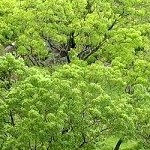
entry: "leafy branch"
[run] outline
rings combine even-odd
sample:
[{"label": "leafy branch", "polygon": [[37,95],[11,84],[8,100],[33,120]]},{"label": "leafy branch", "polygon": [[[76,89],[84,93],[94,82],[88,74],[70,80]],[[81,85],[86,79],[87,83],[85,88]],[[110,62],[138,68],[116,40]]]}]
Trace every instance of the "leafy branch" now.
[{"label": "leafy branch", "polygon": [[76,56],[80,58],[78,59],[86,60],[90,56],[96,52],[101,48],[102,48],[102,46],[106,43],[108,39],[107,32],[111,30],[112,30],[119,20],[124,14],[125,13],[124,10],[123,8],[123,11],[112,23],[108,28],[106,33],[104,35],[102,41],[95,47],[90,46],[92,45],[86,45],[83,51],[82,51]]}]

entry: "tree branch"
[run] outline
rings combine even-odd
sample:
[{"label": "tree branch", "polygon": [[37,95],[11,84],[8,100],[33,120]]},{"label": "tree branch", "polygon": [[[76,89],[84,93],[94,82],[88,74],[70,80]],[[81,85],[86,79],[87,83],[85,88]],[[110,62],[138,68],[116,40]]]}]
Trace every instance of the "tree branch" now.
[{"label": "tree branch", "polygon": [[120,147],[123,141],[121,138],[120,138],[115,147],[114,150],[119,150]]},{"label": "tree branch", "polygon": [[14,120],[12,111],[10,109],[10,113],[9,116],[10,114],[11,124],[13,126],[15,126],[15,121]]},{"label": "tree branch", "polygon": [[76,150],[81,148],[86,144],[88,143],[84,134],[82,133],[84,132],[81,132],[83,140],[83,141],[78,147]]},{"label": "tree branch", "polygon": [[124,12],[124,8],[123,11],[116,19],[115,17],[115,19],[112,23],[108,28],[106,33],[104,35],[103,40],[98,44],[99,45],[94,48],[92,46],[88,45],[89,48],[82,51],[76,56],[80,58],[79,59],[85,60],[90,56],[96,52],[97,52],[99,48],[101,48],[104,44],[105,42],[106,44],[107,38],[108,40],[107,33],[108,31],[112,30],[117,23],[119,19],[123,16]]}]

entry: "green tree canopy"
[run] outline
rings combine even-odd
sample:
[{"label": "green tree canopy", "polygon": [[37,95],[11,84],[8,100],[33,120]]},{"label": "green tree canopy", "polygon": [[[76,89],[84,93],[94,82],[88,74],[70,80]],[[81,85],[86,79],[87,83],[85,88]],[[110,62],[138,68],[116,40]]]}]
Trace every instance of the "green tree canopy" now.
[{"label": "green tree canopy", "polygon": [[[150,150],[150,57],[150,23],[149,14],[150,4],[148,0],[45,0],[1,0],[0,3],[0,109],[0,149],[5,150],[81,150],[119,150]],[[67,60],[69,64],[64,64]]]}]

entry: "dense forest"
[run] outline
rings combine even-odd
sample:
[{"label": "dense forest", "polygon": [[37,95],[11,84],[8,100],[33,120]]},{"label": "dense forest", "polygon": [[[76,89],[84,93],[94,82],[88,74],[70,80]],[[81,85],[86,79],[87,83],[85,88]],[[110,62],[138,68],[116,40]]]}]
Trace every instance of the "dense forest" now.
[{"label": "dense forest", "polygon": [[150,10],[150,0],[0,0],[0,150],[150,150]]}]

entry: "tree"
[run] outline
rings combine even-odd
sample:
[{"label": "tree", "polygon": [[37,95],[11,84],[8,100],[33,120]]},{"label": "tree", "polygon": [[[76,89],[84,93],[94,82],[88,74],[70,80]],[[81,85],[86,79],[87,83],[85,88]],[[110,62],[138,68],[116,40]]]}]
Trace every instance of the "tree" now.
[{"label": "tree", "polygon": [[[145,0],[132,0],[128,1],[112,0],[55,0],[0,0],[0,28],[0,50],[1,54],[0,63],[0,149],[4,150],[13,149],[42,150],[55,149],[76,150],[83,149],[87,150],[96,149],[107,150],[111,149],[134,150],[141,149],[148,150],[150,146],[149,140],[150,136],[149,130],[150,124],[150,105],[149,101],[150,97],[150,83],[149,79],[150,73],[150,59],[149,52],[150,48],[149,15],[149,2]],[[5,54],[6,47],[16,41],[15,49],[12,54]],[[62,65],[53,65],[63,63],[67,61],[70,63]]]},{"label": "tree", "polygon": [[[118,1],[114,0],[109,1],[89,0],[71,0],[67,1],[57,0],[37,0],[39,1],[25,0],[20,1],[12,0],[10,3],[9,0],[2,0],[1,5],[2,9],[1,14],[2,18],[1,25],[3,29],[0,33],[1,37],[0,40],[2,44],[6,45],[16,41],[17,47],[17,53],[32,64],[35,65],[40,65],[46,58],[51,57],[50,52],[54,56],[55,60],[61,60],[65,55],[61,56],[61,50],[66,52],[66,58],[69,51],[75,50],[79,59],[91,61],[89,57],[94,61],[100,59],[105,62],[106,61],[111,62],[116,57],[127,54],[129,55],[121,61],[128,59],[128,62],[132,62],[134,58],[134,53],[139,49],[147,50],[149,46],[149,23],[147,22],[148,16],[149,4],[146,0]],[[77,46],[70,46],[74,44]]]},{"label": "tree", "polygon": [[[122,74],[118,68],[114,67],[106,67],[102,65],[95,64],[88,66],[84,63],[78,62],[78,64],[66,65],[57,70],[51,75],[46,71],[41,70],[38,68],[28,68],[20,61],[9,55],[5,57],[1,58],[1,68],[3,67],[1,74],[4,72],[9,75],[4,81],[1,79],[2,84],[1,87],[1,112],[0,116],[1,120],[1,149],[80,149],[94,149],[98,148],[105,149],[103,142],[107,141],[110,137],[119,138],[124,138],[123,143],[127,140],[137,140],[137,146],[148,146],[149,104],[147,97],[149,97],[149,93],[143,95],[142,85],[136,84],[135,93],[131,96],[124,91],[126,84],[126,79],[122,77]],[[5,82],[9,82],[6,87]],[[110,146],[114,147],[115,143]],[[139,88],[141,92],[138,92]]]}]

